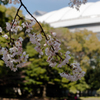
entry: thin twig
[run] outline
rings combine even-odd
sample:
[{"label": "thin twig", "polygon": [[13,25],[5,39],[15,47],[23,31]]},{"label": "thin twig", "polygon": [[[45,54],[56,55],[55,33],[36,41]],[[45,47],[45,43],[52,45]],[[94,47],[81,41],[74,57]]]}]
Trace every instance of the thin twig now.
[{"label": "thin twig", "polygon": [[41,29],[41,32],[43,32],[46,39],[47,41],[48,39],[41,25],[33,15],[28,11],[27,7],[23,4],[22,0],[20,0],[21,5],[22,5],[32,18],[35,19],[36,23],[37,22]]},{"label": "thin twig", "polygon": [[15,16],[13,22],[11,26],[11,28],[9,32],[10,36],[10,44],[11,42],[11,30],[15,22],[16,18],[18,15],[18,13],[20,9],[22,6],[21,4],[19,8],[18,8]]}]

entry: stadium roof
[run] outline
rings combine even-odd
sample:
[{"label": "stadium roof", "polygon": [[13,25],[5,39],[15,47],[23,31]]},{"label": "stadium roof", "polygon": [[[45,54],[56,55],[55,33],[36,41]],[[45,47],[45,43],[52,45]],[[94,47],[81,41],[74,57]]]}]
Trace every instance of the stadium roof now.
[{"label": "stadium roof", "polygon": [[84,4],[82,4],[79,11],[78,11],[74,8],[67,7],[54,11],[44,14],[43,16],[37,17],[37,20],[41,22],[45,22],[49,24],[53,27],[57,28],[58,27],[68,27],[81,25],[100,23],[100,1],[96,2],[92,2]]}]

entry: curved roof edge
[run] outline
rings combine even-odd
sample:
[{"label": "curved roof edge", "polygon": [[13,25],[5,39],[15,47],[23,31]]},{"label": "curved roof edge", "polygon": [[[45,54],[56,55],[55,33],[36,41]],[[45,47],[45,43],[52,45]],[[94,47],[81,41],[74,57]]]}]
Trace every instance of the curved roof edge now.
[{"label": "curved roof edge", "polygon": [[82,24],[93,23],[100,22],[100,10],[99,12],[100,6],[100,1],[96,2],[91,2],[84,4],[82,4],[79,11],[78,11],[75,9],[69,7],[65,7],[61,9],[47,13],[42,16],[38,17],[37,16],[37,20],[41,22],[45,22],[49,24],[53,27],[64,27],[74,25],[78,25]]}]

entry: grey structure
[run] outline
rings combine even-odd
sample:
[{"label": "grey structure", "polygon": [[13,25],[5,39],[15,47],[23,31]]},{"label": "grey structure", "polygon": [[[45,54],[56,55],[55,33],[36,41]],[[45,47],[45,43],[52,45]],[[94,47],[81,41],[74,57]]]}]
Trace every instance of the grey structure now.
[{"label": "grey structure", "polygon": [[[67,7],[54,11],[47,13],[42,16],[38,17],[37,18],[38,21],[43,22],[50,24],[50,26],[54,27],[55,28],[62,27],[66,27],[70,29],[70,31],[74,32],[76,28],[77,29],[83,30],[84,29],[85,29],[98,33],[100,33],[100,1],[96,2],[91,2],[84,4],[82,4],[79,11],[77,11],[77,10],[73,8]],[[98,35],[99,37],[99,34]]]}]

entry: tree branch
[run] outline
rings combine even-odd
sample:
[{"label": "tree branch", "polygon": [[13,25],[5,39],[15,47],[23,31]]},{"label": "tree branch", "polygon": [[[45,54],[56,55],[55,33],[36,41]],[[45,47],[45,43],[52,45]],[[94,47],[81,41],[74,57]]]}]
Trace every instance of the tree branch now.
[{"label": "tree branch", "polygon": [[[27,7],[23,4],[22,0],[20,0],[21,5],[22,5],[31,17],[37,22],[41,29],[41,32],[43,32],[46,39],[48,42],[48,39],[45,32],[44,31],[41,25],[33,15],[28,11]],[[54,53],[59,57],[61,57],[59,58],[63,60],[63,58],[58,54],[60,53]],[[73,67],[71,65],[66,63],[71,69]],[[51,48],[53,49],[54,52],[56,50],[54,48],[51,44]]]},{"label": "tree branch", "polygon": [[11,30],[15,22],[16,18],[18,15],[18,13],[20,9],[22,6],[21,4],[19,8],[18,8],[15,16],[12,24],[11,23],[11,28],[9,32],[10,36],[10,44],[11,42]]}]

